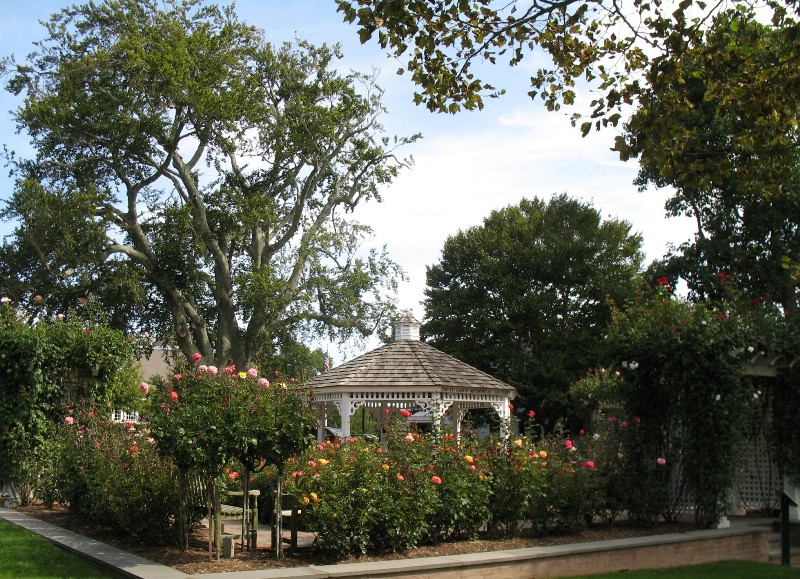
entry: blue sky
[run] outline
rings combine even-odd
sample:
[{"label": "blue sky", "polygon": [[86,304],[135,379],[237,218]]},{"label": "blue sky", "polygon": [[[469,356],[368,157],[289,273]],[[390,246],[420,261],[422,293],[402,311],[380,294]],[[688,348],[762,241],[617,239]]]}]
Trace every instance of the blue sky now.
[{"label": "blue sky", "polygon": [[[292,41],[296,36],[317,43],[341,43],[344,55],[340,68],[366,72],[380,68],[379,84],[384,88],[388,115],[383,122],[389,134],[408,135],[421,131],[423,138],[405,151],[416,163],[383,192],[383,202],[366,205],[356,211],[355,218],[374,227],[376,247],[386,245],[391,256],[405,269],[410,279],[399,288],[399,305],[421,319],[426,267],[438,261],[445,238],[480,222],[494,209],[518,203],[523,197],[548,199],[553,193],[563,193],[592,203],[603,215],[627,220],[644,238],[644,249],[649,260],[663,256],[669,243],[678,244],[691,238],[694,224],[688,218],[666,220],[663,207],[666,191],[639,193],[632,183],[637,171],[636,163],[622,163],[610,149],[613,143],[613,129],[583,137],[568,122],[574,108],[552,114],[526,96],[531,60],[513,69],[501,64],[489,70],[490,82],[509,91],[505,97],[488,101],[483,111],[448,115],[434,114],[412,104],[413,87],[408,79],[394,74],[402,63],[387,57],[375,44],[359,45],[356,27],[343,23],[333,0],[240,0],[236,5],[240,19],[265,30],[271,42]],[[36,0],[25,2],[0,1],[0,56],[15,54],[19,60],[33,49],[32,42],[45,36],[39,21],[72,2]],[[18,105],[8,93],[0,93],[0,143],[23,155],[30,153],[25,137],[17,135],[8,111]],[[355,343],[334,356],[340,362],[365,348]],[[4,172],[0,177],[0,198],[8,198],[11,185]]]}]

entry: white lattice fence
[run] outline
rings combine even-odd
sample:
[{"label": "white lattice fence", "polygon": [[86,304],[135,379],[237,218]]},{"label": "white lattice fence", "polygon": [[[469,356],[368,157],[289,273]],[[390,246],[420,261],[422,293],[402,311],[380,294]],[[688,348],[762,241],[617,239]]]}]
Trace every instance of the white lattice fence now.
[{"label": "white lattice fence", "polygon": [[750,440],[742,458],[742,468],[737,487],[737,500],[741,502],[739,506],[747,510],[768,511],[777,509],[782,483],[774,458],[774,452],[763,435],[757,435]]}]

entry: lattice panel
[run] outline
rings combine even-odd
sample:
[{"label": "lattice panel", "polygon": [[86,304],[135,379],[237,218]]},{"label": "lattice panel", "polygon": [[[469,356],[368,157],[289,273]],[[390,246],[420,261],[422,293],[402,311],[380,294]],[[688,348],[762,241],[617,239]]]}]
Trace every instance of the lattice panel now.
[{"label": "lattice panel", "polygon": [[744,508],[750,510],[772,510],[778,508],[779,495],[782,489],[782,481],[773,457],[773,453],[764,436],[759,435],[751,439],[742,458],[743,467],[737,487],[739,497]]}]

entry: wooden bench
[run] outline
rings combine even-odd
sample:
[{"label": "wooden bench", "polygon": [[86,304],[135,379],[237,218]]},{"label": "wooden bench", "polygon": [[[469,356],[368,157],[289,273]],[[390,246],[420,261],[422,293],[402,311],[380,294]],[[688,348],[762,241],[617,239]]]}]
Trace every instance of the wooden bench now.
[{"label": "wooden bench", "polygon": [[[207,516],[209,509],[206,498],[206,480],[200,476],[189,477],[187,491],[188,499],[187,503],[194,508],[202,508]],[[242,545],[248,549],[257,549],[258,511],[258,498],[260,494],[260,490],[251,490],[248,492],[250,503],[248,513],[250,530]],[[209,525],[214,531],[217,536],[217,528],[221,528],[222,520],[243,519],[245,507],[233,504],[221,503],[218,516],[212,515],[209,520]],[[219,533],[219,537],[223,544],[223,552],[233,554],[232,541],[242,539],[241,534]],[[239,499],[243,503],[244,491],[221,491],[220,495]]]}]

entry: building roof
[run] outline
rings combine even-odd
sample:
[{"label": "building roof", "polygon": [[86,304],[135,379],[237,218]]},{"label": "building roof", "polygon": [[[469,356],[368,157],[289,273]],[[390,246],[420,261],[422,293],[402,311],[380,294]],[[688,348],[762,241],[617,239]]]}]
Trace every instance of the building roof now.
[{"label": "building roof", "polygon": [[170,376],[172,372],[172,364],[171,357],[174,357],[174,352],[170,349],[159,345],[155,347],[149,356],[143,356],[139,358],[139,362],[142,376],[145,380],[149,380],[156,376],[165,377]]},{"label": "building roof", "polygon": [[517,391],[511,386],[420,341],[412,339],[401,339],[373,350],[313,378],[310,383],[316,390],[349,389],[353,390],[398,389],[435,389],[443,392],[452,391],[483,391],[490,390],[497,394],[506,394],[513,399]]}]

